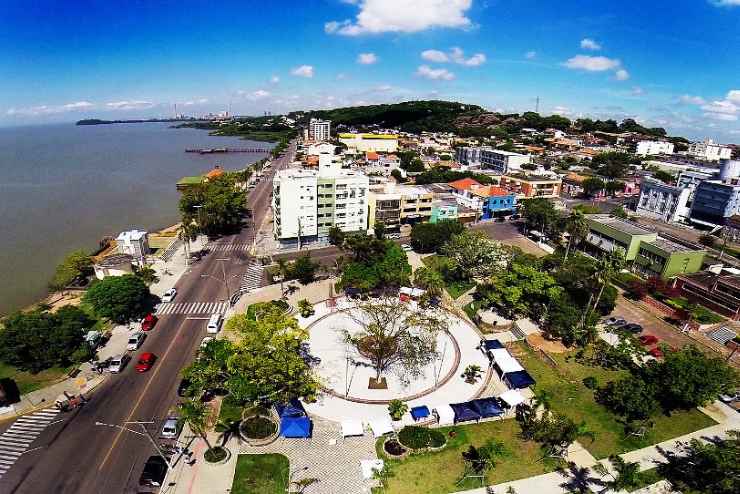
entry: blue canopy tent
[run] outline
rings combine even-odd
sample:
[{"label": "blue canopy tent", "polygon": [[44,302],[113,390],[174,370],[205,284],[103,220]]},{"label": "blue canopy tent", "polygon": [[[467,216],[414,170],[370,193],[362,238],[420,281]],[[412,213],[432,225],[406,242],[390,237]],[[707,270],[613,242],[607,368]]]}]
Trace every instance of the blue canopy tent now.
[{"label": "blue canopy tent", "polygon": [[311,437],[312,431],[312,422],[308,417],[302,404],[298,399],[292,399],[288,404],[276,404],[275,407],[280,419],[280,434],[286,438],[306,438]]},{"label": "blue canopy tent", "polygon": [[475,420],[479,420],[482,416],[472,407],[470,402],[464,402],[466,403],[450,404],[450,406],[454,412],[455,417],[454,420],[455,423]]},{"label": "blue canopy tent", "polygon": [[521,389],[526,388],[537,383],[529,374],[525,369],[520,371],[512,372],[504,374],[503,379],[508,386],[513,389]]},{"label": "blue canopy tent", "polygon": [[474,400],[469,403],[474,410],[483,418],[495,417],[503,414],[503,411],[496,398],[483,398]]},{"label": "blue canopy tent", "polygon": [[498,340],[497,339],[494,339],[490,340],[481,340],[481,345],[484,351],[488,351],[488,350],[505,348],[502,343]]}]

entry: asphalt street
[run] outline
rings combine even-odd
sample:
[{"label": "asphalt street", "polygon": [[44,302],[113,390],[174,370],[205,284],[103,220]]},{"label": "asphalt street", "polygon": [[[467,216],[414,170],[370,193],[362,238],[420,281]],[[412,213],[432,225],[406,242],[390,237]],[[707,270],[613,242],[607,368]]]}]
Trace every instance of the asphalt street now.
[{"label": "asphalt street", "polygon": [[[132,354],[132,360],[120,374],[110,376],[89,397],[90,401],[80,409],[61,415],[58,423],[48,426],[34,443],[34,449],[22,455],[0,481],[0,492],[24,494],[59,493],[141,493],[138,480],[146,458],[157,453],[146,436],[111,427],[95,425],[99,422],[117,425],[132,421],[154,422],[147,428],[157,439],[164,420],[176,409],[177,399],[176,391],[182,369],[190,363],[205,333],[207,314],[194,317],[181,314],[162,315],[141,348]],[[227,289],[223,279],[222,262],[231,293],[236,290],[249,259],[246,251],[225,256],[215,248],[177,282],[177,302],[218,302],[227,300]],[[248,204],[253,213],[252,221],[240,233],[215,240],[212,244],[222,245],[252,243],[255,234],[254,227],[263,221],[270,201],[272,177],[276,170],[287,167],[296,149],[293,144],[283,159],[277,159],[256,188],[249,193]],[[149,372],[138,374],[133,368],[138,355],[145,351],[154,353],[158,358]]]}]

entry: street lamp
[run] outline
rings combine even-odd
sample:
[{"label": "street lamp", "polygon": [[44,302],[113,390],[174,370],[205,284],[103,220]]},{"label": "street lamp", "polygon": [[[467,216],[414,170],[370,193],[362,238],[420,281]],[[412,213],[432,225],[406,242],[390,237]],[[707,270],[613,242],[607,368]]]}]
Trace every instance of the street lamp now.
[{"label": "street lamp", "polygon": [[[172,464],[170,460],[164,453],[151,435],[146,427],[147,424],[152,424],[155,422],[149,421],[127,421],[122,423],[125,425],[110,424],[98,421],[94,422],[96,426],[103,426],[120,429],[120,430],[130,432],[139,435],[146,436],[159,454],[165,461],[170,469],[174,469],[174,464]],[[123,426],[128,425],[134,425],[132,424],[141,425],[143,433]]]},{"label": "street lamp", "polygon": [[[208,274],[200,274],[201,278],[211,278],[215,280],[225,284],[226,289],[227,293],[227,299],[231,305],[231,297],[230,290],[228,282],[228,278],[226,275],[225,269],[224,262],[230,261],[230,258],[218,258],[214,259],[221,264],[223,278],[221,279]],[[235,275],[235,277],[239,275]]]}]

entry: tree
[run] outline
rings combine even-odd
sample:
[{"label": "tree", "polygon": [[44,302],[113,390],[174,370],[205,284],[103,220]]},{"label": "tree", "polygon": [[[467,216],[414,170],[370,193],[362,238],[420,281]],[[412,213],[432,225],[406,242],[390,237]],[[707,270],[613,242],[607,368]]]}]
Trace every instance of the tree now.
[{"label": "tree", "polygon": [[330,244],[341,248],[344,244],[345,238],[345,234],[340,228],[336,226],[332,226],[329,231],[328,236]]},{"label": "tree", "polygon": [[196,185],[182,192],[179,205],[182,216],[182,224],[190,224],[194,222],[198,225],[198,230],[208,235],[215,235],[232,232],[240,227],[246,211],[246,196],[243,191],[236,187],[233,178],[228,176],[221,176]]},{"label": "tree", "polygon": [[444,290],[445,282],[441,273],[434,269],[425,266],[417,269],[414,273],[414,284],[418,287],[425,290],[431,296],[440,296]]},{"label": "tree", "polygon": [[397,169],[393,169],[391,172],[391,176],[398,182],[396,183],[402,183],[406,182],[406,180],[403,175],[401,171]]},{"label": "tree", "polygon": [[140,278],[145,284],[150,285],[156,282],[158,279],[156,272],[153,268],[147,265],[140,268],[134,267],[134,274]]},{"label": "tree", "polygon": [[612,468],[611,470],[607,469],[603,464],[599,463],[593,466],[594,471],[603,477],[609,476],[613,479],[606,481],[601,484],[607,489],[617,492],[626,491],[630,492],[635,490],[641,486],[640,469],[639,463],[626,461],[618,455],[610,455],[608,460]]},{"label": "tree", "polygon": [[658,391],[655,386],[644,382],[636,376],[631,375],[616,381],[611,381],[605,386],[599,389],[596,394],[597,400],[617,415],[624,417],[629,422],[647,420],[659,410],[659,403],[656,397]]},{"label": "tree", "polygon": [[385,225],[382,221],[378,221],[376,222],[375,222],[373,230],[375,238],[380,240],[384,240],[385,238]]},{"label": "tree", "polygon": [[93,283],[83,297],[83,301],[90,304],[97,316],[109,319],[115,323],[122,324],[134,319],[139,319],[146,313],[149,306],[150,291],[142,279],[134,275],[124,275],[122,276],[110,276]]},{"label": "tree", "polygon": [[652,178],[663,182],[668,184],[672,184],[675,179],[674,175],[663,170],[660,169],[652,173]]},{"label": "tree", "polygon": [[200,232],[198,226],[195,222],[191,221],[181,223],[177,233],[180,240],[184,242],[185,248],[185,253],[188,258],[190,255],[190,242],[196,240]]},{"label": "tree", "polygon": [[304,346],[308,340],[308,333],[299,326],[296,320],[274,305],[270,305],[261,312],[258,320],[251,319],[245,314],[236,315],[227,321],[226,328],[237,335],[234,352],[226,359],[227,375],[224,386],[238,403],[246,403],[262,400],[279,401],[286,402],[294,398],[312,398],[318,389],[318,385],[307,362],[304,358]]},{"label": "tree", "polygon": [[394,369],[402,380],[407,380],[409,376],[419,376],[425,366],[437,358],[436,346],[438,333],[446,329],[445,319],[432,310],[419,310],[401,301],[396,297],[386,297],[375,300],[360,303],[351,315],[352,319],[359,325],[360,330],[355,332],[344,331],[345,342],[355,349],[360,356],[369,360],[376,373],[376,381],[379,381],[383,373]]},{"label": "tree", "polygon": [[525,220],[527,229],[532,230],[538,230],[544,234],[559,232],[560,214],[554,207],[553,203],[547,199],[541,198],[534,198],[521,201],[521,211],[522,215]]},{"label": "tree", "polygon": [[602,486],[603,484],[600,478],[591,475],[591,470],[587,467],[581,467],[569,460],[566,467],[561,468],[557,471],[568,480],[560,484],[560,487],[564,489],[568,492],[573,492],[581,494],[587,494],[591,493],[591,485]]},{"label": "tree", "polygon": [[408,405],[404,402],[398,399],[394,399],[389,402],[388,406],[388,410],[390,417],[391,415],[392,420],[397,421],[401,420],[403,416],[409,409]]},{"label": "tree", "polygon": [[585,216],[581,211],[573,210],[566,221],[565,231],[569,233],[569,237],[563,262],[564,264],[567,260],[571,246],[574,242],[577,245],[586,237],[589,231],[589,226]]},{"label": "tree", "polygon": [[54,313],[43,310],[36,310],[24,313],[19,312],[12,314],[3,320],[0,332],[0,361],[20,369],[34,373],[53,367],[65,367],[76,362],[78,357],[91,357],[91,352],[80,352],[80,349],[85,349],[87,345],[84,339],[86,333],[96,322],[79,308],[67,305],[62,307]]},{"label": "tree", "polygon": [[193,361],[191,365],[184,369],[183,375],[189,384],[185,395],[197,398],[201,396],[204,391],[224,388],[225,383],[229,376],[228,367],[228,360],[235,354],[236,350],[234,343],[227,339],[217,339],[212,341],[198,352],[198,358]]},{"label": "tree", "polygon": [[457,272],[459,279],[483,278],[489,276],[495,272],[505,268],[510,257],[506,250],[502,248],[500,243],[488,238],[484,232],[473,230],[466,230],[461,233],[453,236],[441,249],[441,253],[450,259],[453,264],[452,269]]},{"label": "tree", "polygon": [[618,218],[624,219],[628,219],[629,217],[628,213],[626,211],[623,206],[620,205],[611,210],[610,214]]},{"label": "tree", "polygon": [[584,317],[583,311],[572,299],[567,293],[563,293],[560,297],[554,298],[547,313],[544,327],[544,331],[547,336],[551,338],[560,338],[564,345],[569,346],[576,344],[584,346],[593,340],[593,336],[598,319],[598,315],[591,311]]},{"label": "tree", "polygon": [[290,277],[293,279],[297,279],[301,284],[306,285],[312,283],[315,279],[316,270],[319,266],[319,264],[312,261],[309,253],[298,257],[292,265],[290,269]]},{"label": "tree", "polygon": [[525,439],[538,441],[549,455],[561,456],[574,441],[581,437],[590,437],[594,440],[594,434],[586,427],[585,423],[577,424],[565,415],[553,411],[546,407],[542,407],[536,399],[533,404],[529,405],[524,403],[517,405],[515,417],[522,430],[522,435]]},{"label": "tree", "polygon": [[207,437],[208,427],[208,421],[210,414],[210,409],[207,404],[202,402],[197,398],[181,402],[179,406],[179,415],[180,419],[187,423],[193,433],[201,437],[206,444],[209,451],[213,449]]},{"label": "tree", "polygon": [[547,312],[550,301],[560,298],[562,290],[550,274],[533,265],[528,265],[512,262],[508,270],[497,273],[491,277],[488,283],[479,286],[478,295],[490,305],[494,305],[510,317],[525,315],[538,319]]},{"label": "tree", "polygon": [[51,281],[49,283],[49,287],[53,290],[62,290],[71,284],[75,279],[88,276],[92,274],[92,261],[89,255],[81,250],[69,253],[65,258],[57,267]]},{"label": "tree", "polygon": [[376,288],[390,289],[408,284],[411,273],[411,267],[408,263],[407,255],[399,246],[390,241],[380,241],[372,237],[368,237],[372,241],[371,245],[359,243],[354,254],[354,260],[343,266],[341,278],[337,284],[338,289],[354,288],[366,292]]},{"label": "tree", "polygon": [[411,242],[417,252],[425,253],[437,251],[455,235],[462,233],[465,229],[464,225],[456,220],[444,220],[436,223],[418,223],[412,227],[411,238]]},{"label": "tree", "polygon": [[590,164],[592,168],[596,169],[599,174],[609,178],[615,179],[624,177],[631,163],[639,164],[640,160],[628,153],[616,152],[605,152],[594,157]]},{"label": "tree", "polygon": [[694,439],[688,442],[677,442],[677,447],[675,451],[666,450],[662,451],[667,461],[658,465],[658,473],[669,481],[675,491],[680,492],[702,494],[737,494],[740,490],[740,431],[730,430],[726,439],[715,439],[707,443]]},{"label": "tree", "polygon": [[591,177],[584,179],[581,185],[584,191],[585,195],[590,197],[596,195],[605,189],[606,185],[604,181],[599,178],[595,177]]},{"label": "tree", "polygon": [[606,287],[616,275],[623,269],[625,262],[624,252],[620,249],[616,249],[601,256],[597,263],[597,268],[595,273],[595,277],[598,281],[600,287],[594,302],[592,310],[596,310]]}]

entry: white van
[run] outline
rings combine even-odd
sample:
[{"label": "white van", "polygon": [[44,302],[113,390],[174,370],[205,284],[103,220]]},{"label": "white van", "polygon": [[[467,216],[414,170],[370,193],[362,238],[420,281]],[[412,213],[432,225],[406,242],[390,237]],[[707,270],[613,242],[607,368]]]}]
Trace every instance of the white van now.
[{"label": "white van", "polygon": [[222,317],[220,313],[212,315],[209,320],[207,324],[207,333],[214,334],[218,333],[220,329],[222,322]]}]

